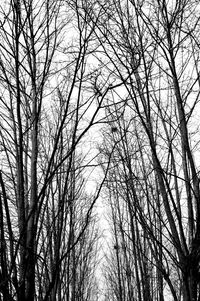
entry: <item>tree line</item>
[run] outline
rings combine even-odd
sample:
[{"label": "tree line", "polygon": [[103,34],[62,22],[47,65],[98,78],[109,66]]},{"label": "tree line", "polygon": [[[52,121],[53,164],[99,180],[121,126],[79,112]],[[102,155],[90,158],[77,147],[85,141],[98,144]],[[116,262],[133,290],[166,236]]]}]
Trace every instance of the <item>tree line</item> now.
[{"label": "tree line", "polygon": [[[0,300],[53,300],[58,300],[159,301],[172,300],[195,301],[200,300],[200,200],[199,175],[199,96],[200,90],[199,67],[200,23],[199,17],[200,5],[196,0],[161,1],[119,0],[55,0],[6,0],[0,4],[0,159]],[[101,235],[98,225],[98,202],[103,202],[106,207],[110,230],[108,245],[105,249],[102,270],[104,281],[103,292],[99,289],[97,270],[99,266]]]}]

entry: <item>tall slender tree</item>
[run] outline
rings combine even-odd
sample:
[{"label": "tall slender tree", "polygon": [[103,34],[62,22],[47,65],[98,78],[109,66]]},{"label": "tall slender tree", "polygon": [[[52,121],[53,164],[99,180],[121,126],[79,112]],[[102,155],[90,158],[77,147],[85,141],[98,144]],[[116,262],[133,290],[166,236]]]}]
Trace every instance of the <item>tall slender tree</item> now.
[{"label": "tall slender tree", "polygon": [[[102,72],[111,74],[110,81],[117,83],[122,87],[113,91],[113,100],[109,102],[108,123],[112,125],[111,130],[116,140],[111,139],[111,146],[117,144],[113,159],[113,165],[110,180],[113,174],[117,177],[117,187],[120,197],[131,207],[132,217],[143,230],[151,256],[146,256],[148,263],[152,262],[157,272],[149,276],[153,285],[153,275],[157,275],[157,285],[158,291],[155,298],[153,287],[150,292],[153,300],[169,298],[168,289],[174,300],[199,300],[199,204],[199,166],[198,162],[199,150],[198,144],[199,138],[198,128],[199,104],[199,65],[198,61],[199,51],[199,4],[195,1],[109,1],[109,5],[105,6],[99,1],[99,10],[104,10],[104,16],[99,20],[96,32],[103,54],[99,59],[104,68]],[[127,187],[128,195],[120,195],[123,185]],[[114,201],[116,196],[110,183],[108,188],[112,193]],[[141,268],[145,270],[144,261]],[[146,298],[141,296],[139,300]]]},{"label": "tall slender tree", "polygon": [[[81,292],[83,296],[92,284],[91,276],[83,280],[83,273],[89,274],[92,261],[89,256],[94,253],[96,237],[94,233],[90,235],[93,226],[92,211],[101,189],[102,183],[90,194],[85,192],[90,165],[95,155],[87,140],[90,130],[98,121],[98,114],[102,107],[105,98],[111,88],[105,86],[101,93],[96,93],[94,82],[96,78],[95,64],[90,65],[88,61],[94,50],[94,27],[89,25],[80,1],[23,1],[11,0],[0,4],[1,23],[0,30],[0,108],[0,137],[1,159],[0,186],[0,224],[1,246],[0,295],[3,300],[75,300],[78,285],[82,285]],[[81,269],[79,278],[76,277],[75,268]],[[88,300],[92,299],[92,295],[88,292]],[[83,152],[83,141],[85,147]]]}]

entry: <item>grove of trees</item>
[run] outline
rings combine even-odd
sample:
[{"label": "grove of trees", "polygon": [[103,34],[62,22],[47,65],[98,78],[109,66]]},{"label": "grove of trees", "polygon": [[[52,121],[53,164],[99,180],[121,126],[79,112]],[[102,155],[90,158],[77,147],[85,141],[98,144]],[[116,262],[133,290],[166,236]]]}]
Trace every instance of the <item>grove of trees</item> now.
[{"label": "grove of trees", "polygon": [[[200,105],[200,3],[195,0],[34,0],[4,0],[0,5],[0,300],[5,301],[57,301],[169,301],[200,301],[200,147]],[[105,208],[105,219],[99,220],[98,211],[100,206]],[[109,224],[109,234],[106,242],[101,232]]]}]

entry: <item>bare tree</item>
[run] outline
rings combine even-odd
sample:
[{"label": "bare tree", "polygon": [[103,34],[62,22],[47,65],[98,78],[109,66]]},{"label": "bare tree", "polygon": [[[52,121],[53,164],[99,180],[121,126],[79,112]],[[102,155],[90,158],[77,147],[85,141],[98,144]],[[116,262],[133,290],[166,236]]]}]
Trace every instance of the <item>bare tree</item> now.
[{"label": "bare tree", "polygon": [[[198,133],[199,83],[199,65],[198,60],[199,46],[199,4],[195,1],[110,1],[106,7],[99,0],[99,10],[104,10],[104,17],[98,20],[98,28],[96,34],[104,54],[99,60],[104,67],[102,72],[112,73],[110,79],[121,87],[113,91],[113,101],[108,103],[111,112],[108,113],[108,123],[112,125],[111,130],[118,142],[112,140],[111,145],[115,144],[119,145],[119,153],[113,156],[113,174],[118,174],[119,183],[115,189],[122,189],[121,178],[127,187],[129,196],[123,197],[124,201],[131,206],[132,217],[138,221],[145,234],[147,245],[150,250],[152,258],[148,256],[148,261],[152,261],[156,270],[151,277],[151,284],[157,272],[157,288],[159,288],[157,297],[152,295],[153,300],[162,300],[169,297],[167,292],[168,288],[174,300],[199,300],[199,168],[198,161],[199,149],[198,145],[199,137]],[[110,184],[108,190],[114,194]],[[120,119],[126,121],[126,127]],[[132,151],[136,146],[136,154]]]},{"label": "bare tree", "polygon": [[[104,100],[111,88],[107,85],[97,93],[95,86],[97,76],[94,65],[87,63],[95,48],[93,32],[95,27],[89,25],[80,1],[22,1],[6,1],[0,6],[1,22],[0,33],[1,37],[0,54],[0,84],[1,88],[0,101],[1,110],[0,117],[0,139],[1,161],[0,184],[1,191],[0,198],[1,267],[0,274],[0,294],[3,300],[75,300],[78,285],[85,286],[81,291],[82,297],[89,289],[91,276],[83,280],[83,273],[89,273],[92,261],[90,258],[95,249],[96,235],[92,232],[92,211],[100,192],[103,180],[92,194],[86,193],[88,175],[94,167],[92,158],[97,155],[91,149],[88,139],[90,130],[98,121],[98,115],[103,105]],[[77,267],[82,269],[78,279],[74,272]],[[92,298],[90,294],[87,300]]]}]

